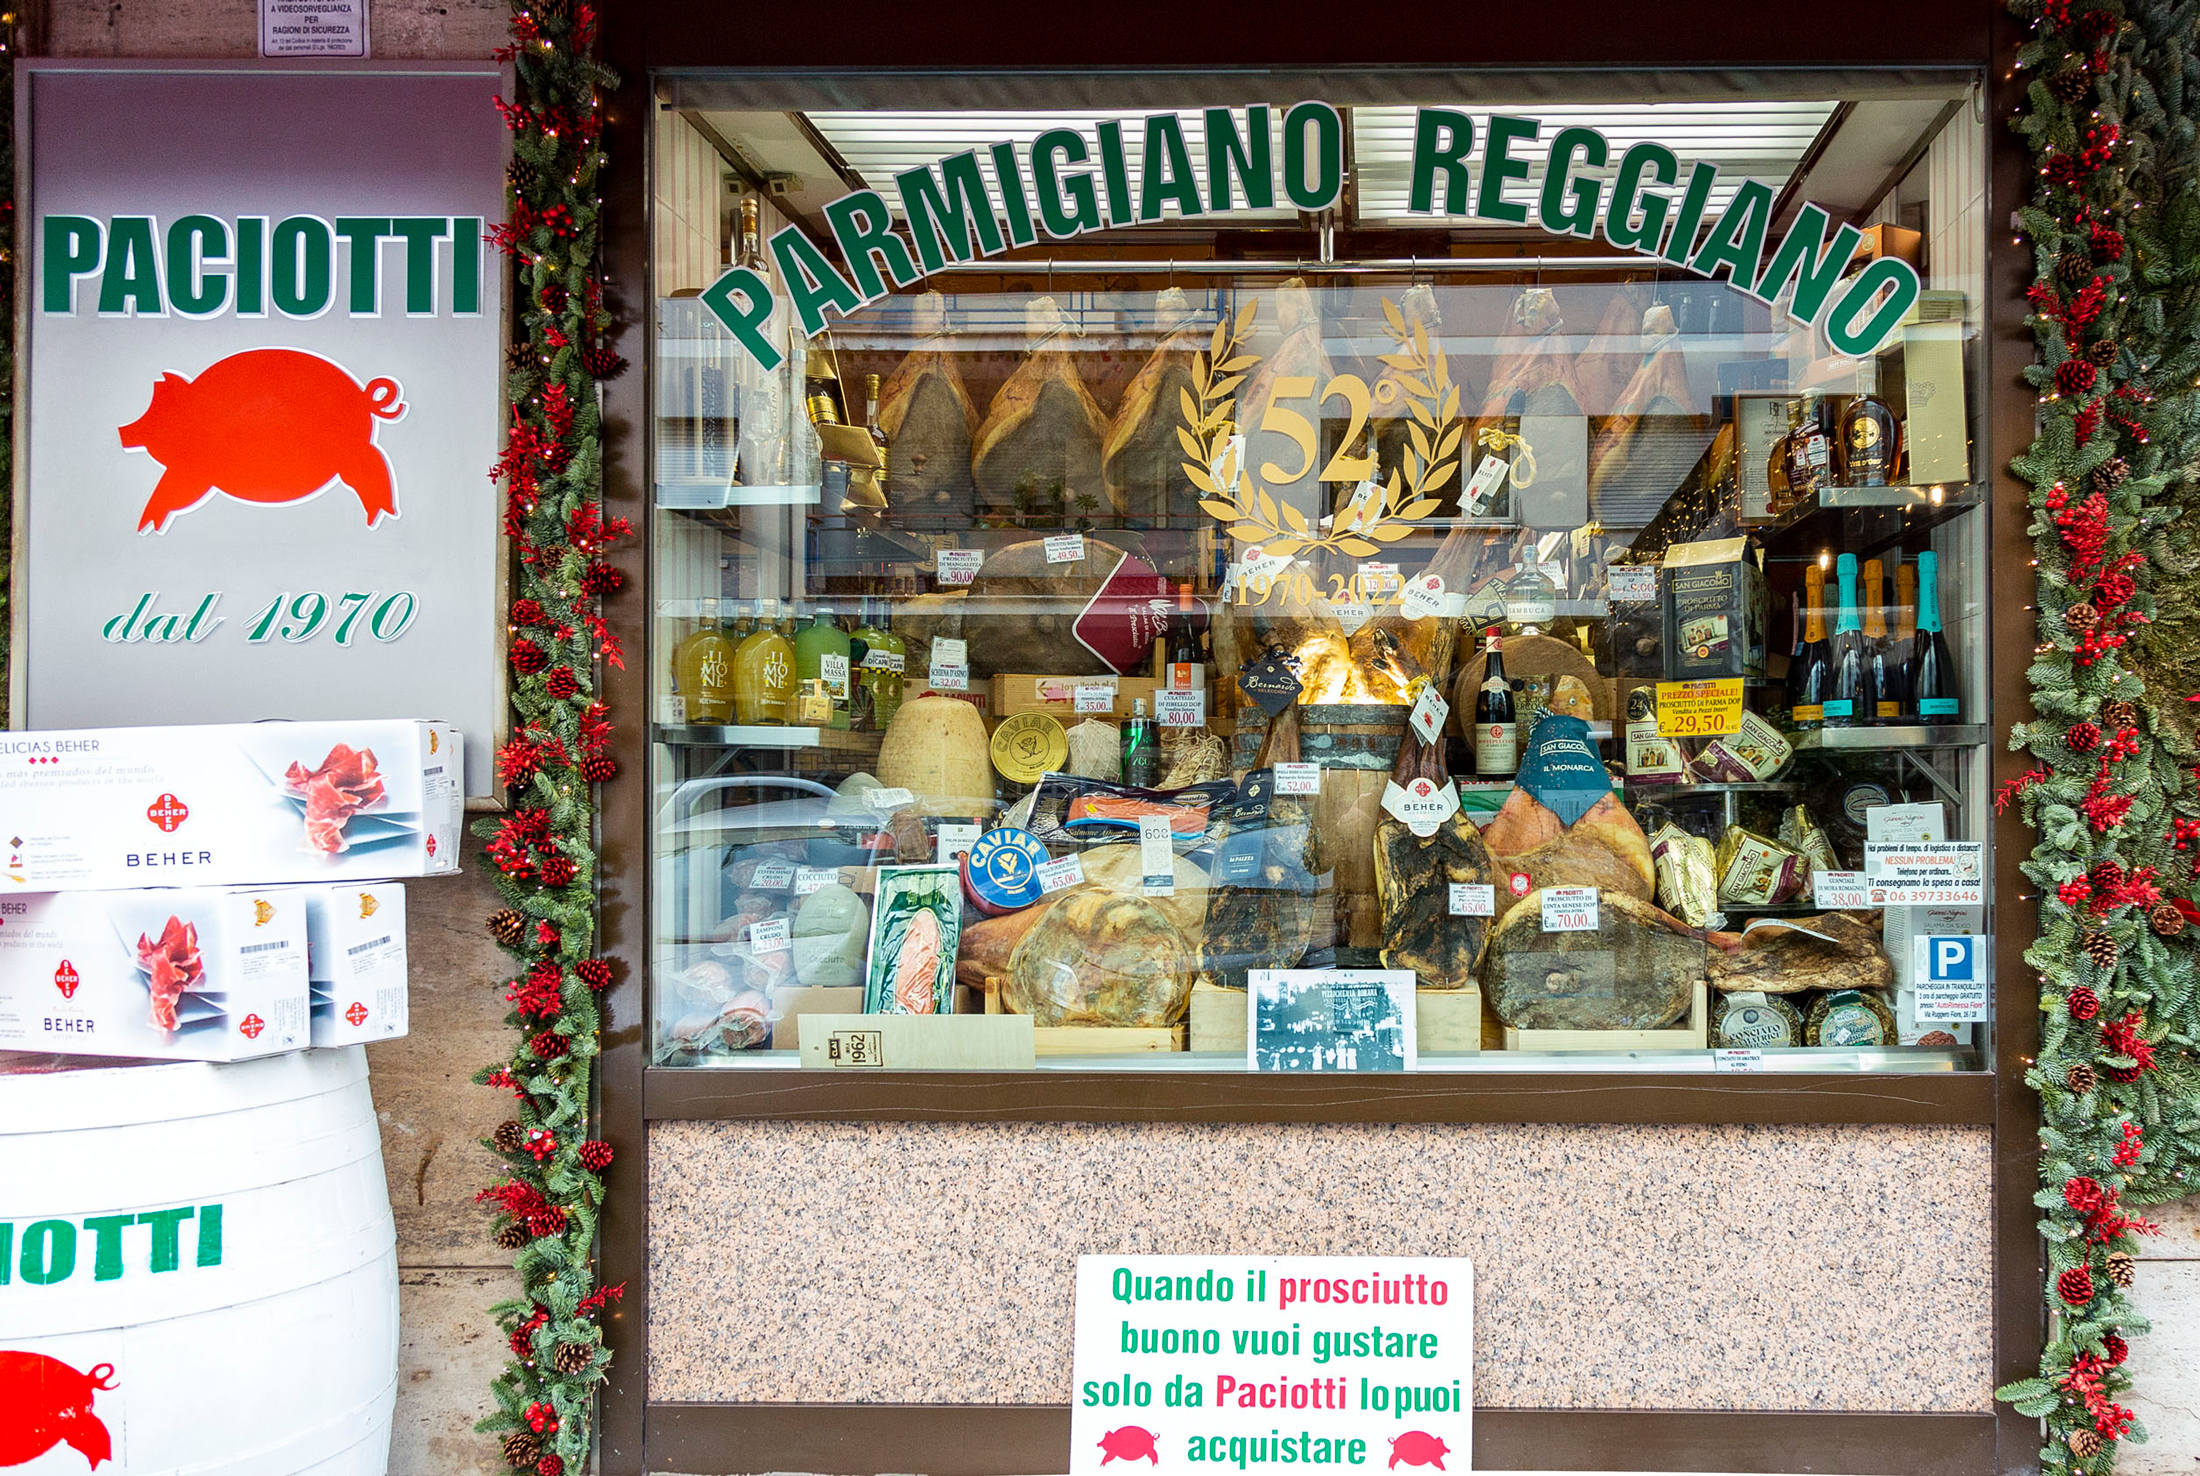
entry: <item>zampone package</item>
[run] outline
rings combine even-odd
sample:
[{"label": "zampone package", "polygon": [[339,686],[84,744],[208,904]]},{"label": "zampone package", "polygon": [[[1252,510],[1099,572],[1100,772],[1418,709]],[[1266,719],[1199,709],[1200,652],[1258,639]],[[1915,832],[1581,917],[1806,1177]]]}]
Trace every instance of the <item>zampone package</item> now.
[{"label": "zampone package", "polygon": [[408,1033],[408,958],[406,944],[406,896],[401,884],[338,884],[303,890],[307,909],[311,995],[311,1044],[317,1048],[394,1039]]},{"label": "zampone package", "polygon": [[463,807],[460,734],[444,724],[409,720],[361,720],[30,732],[0,735],[0,842],[7,846],[0,893],[196,885],[273,884],[436,875],[456,871]]},{"label": "zampone package", "polygon": [[308,1043],[307,890],[301,887],[251,890],[189,889],[39,894],[0,898],[0,1049],[182,1060],[235,1061],[305,1047]]}]

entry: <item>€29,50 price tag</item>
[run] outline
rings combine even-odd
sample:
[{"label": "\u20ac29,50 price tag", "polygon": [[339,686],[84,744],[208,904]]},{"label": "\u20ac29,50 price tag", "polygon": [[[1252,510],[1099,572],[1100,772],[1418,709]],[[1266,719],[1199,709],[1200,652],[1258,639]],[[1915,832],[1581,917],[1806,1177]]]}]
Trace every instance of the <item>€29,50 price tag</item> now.
[{"label": "\u20ac29,50 price tag", "polygon": [[1184,691],[1159,690],[1154,693],[1155,711],[1159,726],[1166,728],[1200,728],[1205,726],[1205,692],[1196,690]]},{"label": "\u20ac29,50 price tag", "polygon": [[1563,887],[1541,889],[1542,932],[1595,932],[1599,926],[1599,893],[1594,887]]},{"label": "\u20ac29,50 price tag", "polygon": [[1493,884],[1459,883],[1449,883],[1449,911],[1451,916],[1494,917],[1494,888]]},{"label": "\u20ac29,50 price tag", "polygon": [[791,935],[791,922],[786,916],[749,924],[748,932],[749,944],[755,954],[766,954],[785,951],[790,947]]},{"label": "\u20ac29,50 price tag", "polygon": [[814,868],[802,867],[797,870],[794,882],[794,892],[797,897],[807,897],[826,886],[836,884],[840,875],[837,868]]},{"label": "\u20ac29,50 price tag", "polygon": [[1073,708],[1076,713],[1105,715],[1112,712],[1116,696],[1116,687],[1111,684],[1079,684],[1073,690]]},{"label": "\u20ac29,50 price tag", "polygon": [[936,581],[943,586],[967,585],[973,582],[983,563],[984,551],[976,549],[938,549],[936,553]]},{"label": "\u20ac29,50 price tag", "polygon": [[1079,562],[1086,557],[1086,543],[1083,534],[1061,534],[1047,536],[1044,540],[1045,559],[1049,563]]},{"label": "\u20ac29,50 price tag", "polygon": [[1743,708],[1743,680],[1739,678],[1720,678],[1708,680],[1658,683],[1656,696],[1658,732],[1663,737],[1706,737],[1732,735],[1740,731]]},{"label": "\u20ac29,50 price tag", "polygon": [[1812,873],[1813,905],[1820,910],[1846,910],[1867,909],[1872,906],[1865,873],[1860,871],[1822,871],[1814,869]]},{"label": "\u20ac29,50 price tag", "polygon": [[1288,762],[1273,765],[1274,793],[1281,795],[1318,795],[1321,790],[1321,771],[1318,763]]},{"label": "\u20ac29,50 price tag", "polygon": [[1432,744],[1438,741],[1449,713],[1449,705],[1438,693],[1434,682],[1424,688],[1409,717],[1409,723],[1424,742]]},{"label": "\u20ac29,50 price tag", "polygon": [[1084,882],[1085,877],[1080,856],[1072,855],[1039,866],[1035,872],[1043,894],[1049,894]]}]

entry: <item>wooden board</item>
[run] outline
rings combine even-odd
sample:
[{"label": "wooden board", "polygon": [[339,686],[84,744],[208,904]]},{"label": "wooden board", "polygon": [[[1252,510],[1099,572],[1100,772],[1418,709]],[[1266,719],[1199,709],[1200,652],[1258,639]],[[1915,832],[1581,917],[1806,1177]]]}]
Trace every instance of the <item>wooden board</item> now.
[{"label": "wooden board", "polygon": [[1609,1052],[1708,1049],[1709,1010],[1707,985],[1701,978],[1694,983],[1690,1010],[1681,1024],[1658,1030],[1518,1030],[1508,1026],[1503,1029],[1503,1049],[1510,1051],[1549,1052]]},{"label": "wooden board", "polygon": [[798,986],[778,988],[772,991],[772,1008],[776,1017],[772,1023],[771,1050],[796,1050],[800,1048],[799,1030],[802,1017],[812,1015],[861,1013],[865,988],[857,986]]},{"label": "wooden board", "polygon": [[[1583,682],[1590,695],[1593,719],[1608,722],[1614,718],[1614,683],[1598,674],[1594,662],[1572,642],[1542,635],[1506,637],[1503,647],[1504,666],[1509,679],[1574,676]],[[1464,732],[1462,724],[1472,720],[1474,694],[1479,691],[1487,658],[1486,650],[1479,649],[1459,662],[1451,692],[1453,729]]]},{"label": "wooden board", "polygon": [[1029,1017],[977,1014],[913,1015],[859,1014],[811,1014],[804,1017],[799,1055],[803,1069],[876,1070],[976,1069],[991,1070],[1029,1070],[1035,1065],[1034,1035]]},{"label": "wooden board", "polygon": [[[1077,1026],[1036,1027],[1033,1031],[1036,1053],[1041,1056],[1089,1056],[1182,1051],[1187,1048],[1187,1026],[1140,1028],[1131,1027]],[[1021,1016],[1000,1016],[994,1018],[1027,1019]]]}]

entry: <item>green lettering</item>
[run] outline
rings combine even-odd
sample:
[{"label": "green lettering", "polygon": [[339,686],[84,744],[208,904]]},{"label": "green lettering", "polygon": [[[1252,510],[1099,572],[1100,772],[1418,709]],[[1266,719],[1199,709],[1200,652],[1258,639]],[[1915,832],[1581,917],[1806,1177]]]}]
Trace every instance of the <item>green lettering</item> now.
[{"label": "green lettering", "polygon": [[1014,246],[1033,245],[1037,239],[1030,206],[1018,157],[1011,144],[1002,143],[991,146],[990,151],[1001,192],[1003,207],[1009,218],[1009,240]]},{"label": "green lettering", "polygon": [[875,191],[863,190],[842,197],[825,206],[825,217],[858,289],[867,303],[885,295],[888,289],[879,272],[880,261],[898,286],[912,286],[921,279],[906,247],[892,229],[892,214],[884,199]]},{"label": "green lettering", "polygon": [[1119,121],[1107,120],[1097,125],[1107,203],[1109,226],[1120,227],[1136,223],[1132,214],[1126,157],[1121,136],[1121,127]]},{"label": "green lettering", "polygon": [[338,217],[335,223],[335,232],[346,240],[349,263],[349,315],[357,317],[378,316],[379,286],[379,239],[393,235],[390,218]]},{"label": "green lettering", "polygon": [[1150,115],[1146,120],[1141,183],[1140,220],[1155,221],[1163,218],[1165,204],[1175,203],[1184,217],[1202,214],[1196,179],[1177,115],[1173,114]]},{"label": "green lettering", "polygon": [[[1309,100],[1295,105],[1286,112],[1283,122],[1283,170],[1286,195],[1298,209],[1315,213],[1335,205],[1343,189],[1343,128],[1341,116],[1329,103]],[[1311,160],[1317,171],[1309,181],[1306,125],[1312,124],[1316,138]]]},{"label": "green lettering", "polygon": [[1769,304],[1779,297],[1792,277],[1797,281],[1790,313],[1796,320],[1814,322],[1862,237],[1853,225],[1844,225],[1836,232],[1831,246],[1826,246],[1824,237],[1831,217],[1816,204],[1804,204],[1751,291]]},{"label": "green lettering", "polygon": [[[1877,350],[1917,300],[1921,285],[1915,269],[1897,257],[1879,257],[1868,264],[1847,285],[1823,322],[1828,340],[1837,351],[1857,358]],[[1891,289],[1859,330],[1854,325],[1856,316],[1885,289]]]},{"label": "green lettering", "polygon": [[1467,215],[1471,173],[1465,159],[1474,147],[1474,127],[1470,115],[1450,109],[1422,108],[1417,111],[1408,211],[1419,214],[1433,212],[1435,179],[1440,170],[1444,178],[1444,204],[1440,214]]},{"label": "green lettering", "polygon": [[19,1267],[23,1282],[33,1285],[48,1285],[64,1280],[73,1273],[76,1256],[76,1226],[69,1221],[50,1219],[33,1222],[24,1230]]},{"label": "green lettering", "polygon": [[12,1222],[0,1221],[0,1287],[9,1284],[13,1275],[13,1254],[14,1226]]},{"label": "green lettering", "polygon": [[1699,161],[1692,168],[1688,184],[1684,193],[1672,233],[1666,244],[1664,259],[1684,266],[1694,250],[1697,234],[1713,187],[1719,172],[1716,167]]},{"label": "green lettering", "polygon": [[483,243],[482,218],[462,217],[454,219],[453,284],[453,314],[461,316],[477,315],[480,311],[480,260]]},{"label": "green lettering", "polygon": [[894,176],[918,259],[927,273],[941,270],[950,261],[965,261],[1002,252],[1005,248],[973,150],[938,161],[936,178],[931,167],[917,167]]},{"label": "green lettering", "polygon": [[1047,233],[1061,240],[1101,228],[1098,204],[1090,174],[1080,173],[1063,178],[1059,173],[1062,163],[1082,163],[1090,157],[1083,138],[1071,129],[1051,129],[1034,138],[1030,152],[1034,188],[1039,198],[1039,218]]},{"label": "green lettering", "polygon": [[1232,209],[1233,188],[1231,178],[1233,171],[1244,187],[1248,209],[1273,209],[1274,191],[1271,157],[1270,116],[1267,104],[1248,106],[1245,135],[1239,135],[1234,111],[1224,106],[1205,109],[1205,153],[1208,173],[1211,208],[1219,212]]},{"label": "green lettering", "polygon": [[[703,303],[743,346],[757,365],[767,372],[777,368],[784,358],[763,330],[775,306],[768,283],[761,275],[746,267],[735,267],[722,274],[700,297]],[[735,303],[737,293],[742,304]]]},{"label": "green lettering", "polygon": [[205,270],[209,262],[224,262],[228,256],[228,231],[222,221],[206,215],[186,215],[173,222],[168,229],[166,244],[167,288],[169,300],[178,312],[198,317],[220,312],[228,297],[227,274]]},{"label": "green lettering", "polygon": [[1690,263],[1690,270],[1711,278],[1720,266],[1727,268],[1729,281],[1737,288],[1748,292],[1756,281],[1774,201],[1771,189],[1757,180],[1744,180]]},{"label": "green lettering", "polygon": [[1600,169],[1610,156],[1607,140],[1597,131],[1582,127],[1567,127],[1554,136],[1541,194],[1539,214],[1542,229],[1553,234],[1590,238],[1595,232],[1602,182],[1593,178],[1573,178],[1576,153],[1580,155],[1580,168]]},{"label": "green lettering", "polygon": [[219,1266],[223,1261],[223,1207],[220,1203],[199,1206],[195,1265],[202,1267]]},{"label": "green lettering", "polygon": [[94,1281],[109,1281],[119,1279],[122,1274],[122,1229],[135,1222],[137,1217],[128,1213],[87,1217],[83,1222],[83,1227],[95,1236],[94,1259]]},{"label": "green lettering", "polygon": [[405,243],[406,315],[411,316],[432,316],[436,309],[436,241],[450,233],[450,220],[444,217],[395,217],[390,223],[391,234]]},{"label": "green lettering", "polygon": [[150,1270],[156,1273],[176,1271],[180,1263],[180,1223],[194,1214],[192,1206],[139,1213],[136,1220],[151,1227]]},{"label": "green lettering", "polygon": [[265,250],[267,223],[266,217],[240,217],[237,222],[236,311],[239,317],[258,317],[266,314],[265,287],[266,272]]},{"label": "green lettering", "polygon": [[1502,191],[1507,182],[1526,180],[1532,168],[1528,160],[1511,158],[1509,150],[1515,142],[1539,137],[1540,123],[1534,119],[1493,114],[1489,121],[1484,166],[1477,211],[1478,217],[1524,224],[1528,218],[1527,206],[1504,200]]},{"label": "green lettering", "polygon": [[[1662,241],[1671,203],[1664,195],[1642,193],[1642,177],[1647,167],[1655,184],[1669,187],[1678,177],[1679,163],[1672,150],[1660,144],[1644,142],[1630,147],[1622,157],[1604,218],[1604,237],[1613,247],[1656,253]],[[1638,201],[1642,208],[1642,219],[1637,223],[1632,217]]]},{"label": "green lettering", "polygon": [[314,318],[327,310],[331,302],[333,239],[329,223],[313,216],[291,216],[278,224],[271,235],[272,295],[275,307],[289,317]]},{"label": "green lettering", "polygon": [[99,222],[85,216],[49,215],[44,218],[42,247],[43,311],[48,314],[73,314],[75,278],[97,270],[103,253],[104,236]]},{"label": "green lettering", "polygon": [[157,254],[154,242],[153,221],[151,217],[121,216],[110,221],[108,249],[101,284],[99,311],[102,315],[160,316],[163,311]]},{"label": "green lettering", "polygon": [[844,316],[861,308],[863,299],[822,254],[799,227],[789,225],[773,235],[769,245],[801,327],[801,334],[805,339],[821,330],[825,322],[825,308],[830,306]]}]

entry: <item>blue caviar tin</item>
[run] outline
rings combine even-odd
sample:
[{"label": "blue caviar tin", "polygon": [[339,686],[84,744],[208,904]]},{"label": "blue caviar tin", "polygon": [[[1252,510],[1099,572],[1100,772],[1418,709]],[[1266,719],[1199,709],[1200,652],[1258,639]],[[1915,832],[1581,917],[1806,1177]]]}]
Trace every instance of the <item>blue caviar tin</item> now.
[{"label": "blue caviar tin", "polygon": [[1028,831],[1012,827],[1001,827],[985,832],[962,859],[962,878],[965,894],[980,913],[993,917],[1033,905],[1043,894],[1037,872],[1050,858],[1046,848]]}]

